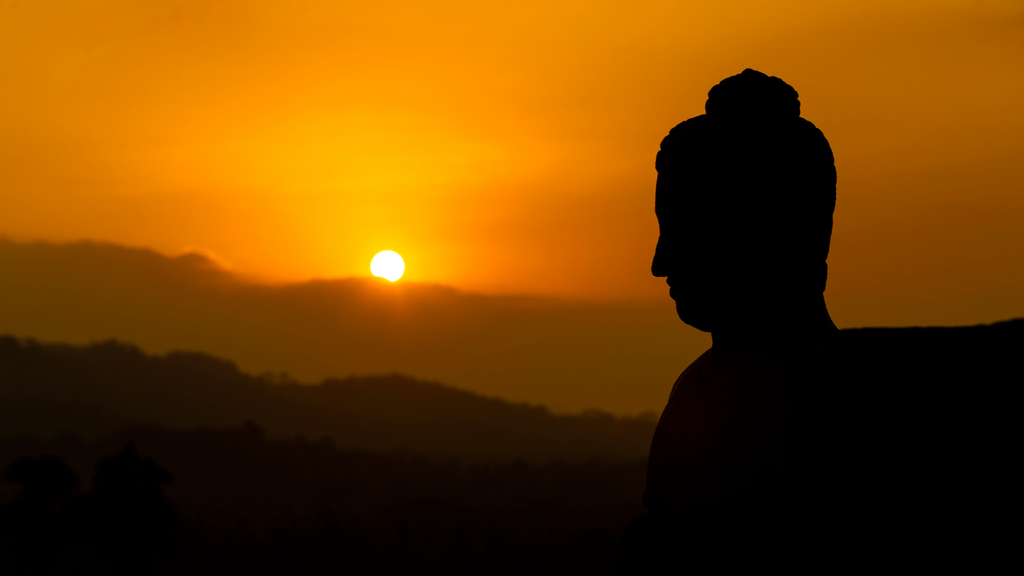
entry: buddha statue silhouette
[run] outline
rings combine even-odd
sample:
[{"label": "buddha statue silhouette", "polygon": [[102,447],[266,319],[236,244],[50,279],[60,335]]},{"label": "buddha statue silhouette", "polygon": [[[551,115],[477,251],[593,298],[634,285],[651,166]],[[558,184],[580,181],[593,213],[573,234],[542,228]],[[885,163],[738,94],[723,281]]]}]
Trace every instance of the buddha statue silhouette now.
[{"label": "buddha statue silhouette", "polygon": [[985,538],[965,532],[963,522],[987,521],[968,485],[999,485],[999,451],[1009,448],[1001,427],[1011,419],[987,418],[999,410],[990,402],[1009,388],[1001,385],[1003,368],[1020,376],[1020,367],[1008,366],[1011,347],[1021,345],[1022,321],[972,328],[838,330],[829,316],[824,298],[837,178],[832,150],[822,132],[801,116],[797,91],[780,79],[748,69],[710,89],[705,114],[679,123],[662,142],[657,158],[656,213],[661,231],[652,266],[653,275],[666,278],[681,320],[712,335],[713,346],[684,371],[673,388],[652,442],[644,503],[649,515],[630,524],[619,543],[616,572],[626,574],[778,567],[814,569],[867,568],[884,558],[937,566],[974,559]]}]

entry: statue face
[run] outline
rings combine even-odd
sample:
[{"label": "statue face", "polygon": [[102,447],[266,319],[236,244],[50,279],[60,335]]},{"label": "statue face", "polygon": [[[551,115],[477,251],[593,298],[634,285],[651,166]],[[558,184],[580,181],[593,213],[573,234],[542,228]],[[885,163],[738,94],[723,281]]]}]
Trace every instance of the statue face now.
[{"label": "statue face", "polygon": [[712,331],[728,286],[724,273],[725,268],[719,245],[712,236],[713,228],[697,206],[674,206],[672,210],[658,209],[660,235],[652,265],[653,276],[665,278],[670,288],[670,297],[675,301],[677,313],[682,321],[702,331]]}]

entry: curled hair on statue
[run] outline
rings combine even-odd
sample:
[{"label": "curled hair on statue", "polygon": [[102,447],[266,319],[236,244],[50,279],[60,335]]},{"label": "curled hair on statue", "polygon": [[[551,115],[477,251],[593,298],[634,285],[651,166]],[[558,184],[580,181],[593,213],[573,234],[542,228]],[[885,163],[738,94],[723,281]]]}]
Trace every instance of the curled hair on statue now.
[{"label": "curled hair on statue", "polygon": [[778,77],[770,76],[748,68],[741,73],[723,80],[709,91],[705,107],[706,113],[713,117],[758,120],[798,118],[800,114],[800,104],[797,91]]},{"label": "curled hair on statue", "polygon": [[743,252],[746,265],[763,265],[764,271],[759,277],[768,284],[784,277],[789,289],[824,291],[827,274],[827,262],[836,196],[836,172],[833,154],[824,134],[809,121],[801,117],[797,91],[780,79],[750,69],[726,79],[710,90],[704,114],[682,122],[663,140],[655,163],[658,174],[656,210],[682,229],[661,231],[693,238],[728,238],[728,242],[715,245],[724,253],[719,256],[736,257]]}]

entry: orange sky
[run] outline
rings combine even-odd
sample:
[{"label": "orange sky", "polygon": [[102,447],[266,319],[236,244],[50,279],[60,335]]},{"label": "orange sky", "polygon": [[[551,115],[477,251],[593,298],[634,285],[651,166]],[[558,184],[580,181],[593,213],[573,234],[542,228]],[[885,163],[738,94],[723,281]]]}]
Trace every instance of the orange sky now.
[{"label": "orange sky", "polygon": [[887,1],[709,2],[649,1],[413,2],[146,0],[1,0],[0,7],[0,234],[17,239],[98,239],[174,252],[208,250],[241,272],[277,279],[366,275],[374,252],[393,248],[407,259],[407,280],[437,282],[489,293],[537,293],[601,300],[667,298],[663,283],[647,274],[657,232],[653,211],[654,156],[661,138],[678,122],[701,112],[709,87],[748,66],[783,78],[800,92],[803,115],[824,130],[837,156],[839,195],[827,296],[838,324],[972,323],[1024,314],[1024,46],[1024,2],[1011,1]]}]

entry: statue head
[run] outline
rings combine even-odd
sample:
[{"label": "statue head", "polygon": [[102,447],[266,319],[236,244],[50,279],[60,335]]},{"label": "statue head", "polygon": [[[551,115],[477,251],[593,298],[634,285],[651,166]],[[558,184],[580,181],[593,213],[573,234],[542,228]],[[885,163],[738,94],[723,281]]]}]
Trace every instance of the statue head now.
[{"label": "statue head", "polygon": [[823,133],[801,116],[797,91],[780,79],[749,69],[712,87],[705,107],[706,113],[680,123],[663,140],[657,158],[656,212],[661,230],[652,267],[653,275],[667,278],[680,319],[704,332],[744,322],[807,299],[820,299],[825,287],[836,187],[836,173],[832,151]]}]

